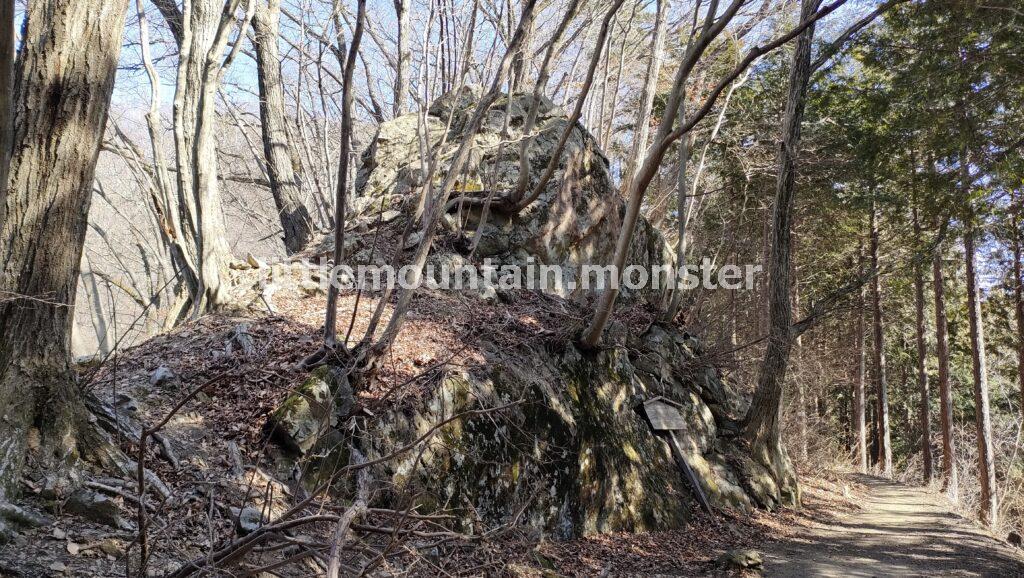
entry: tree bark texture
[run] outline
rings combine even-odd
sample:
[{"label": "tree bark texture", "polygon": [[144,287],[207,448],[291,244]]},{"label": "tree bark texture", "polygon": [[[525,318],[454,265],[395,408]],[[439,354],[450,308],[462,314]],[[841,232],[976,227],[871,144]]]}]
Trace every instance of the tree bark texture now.
[{"label": "tree bark texture", "polygon": [[0,190],[7,182],[13,135],[13,91],[9,89],[14,85],[12,75],[15,52],[14,21],[14,0],[0,0],[0,86],[5,87],[0,93]]},{"label": "tree bark texture", "polygon": [[[925,317],[924,274],[922,264],[915,261],[914,272],[916,344],[917,352],[916,367],[917,383],[920,396],[920,414],[919,419],[921,431],[921,448],[923,461],[924,481],[926,485],[931,483],[934,477],[931,449],[930,391],[925,364],[927,356],[927,349],[925,327]],[[916,238],[920,239],[922,234],[917,207],[913,207],[913,224]]]},{"label": "tree bark texture", "polygon": [[[868,463],[866,420],[866,393],[865,389],[866,375],[866,359],[865,314],[866,306],[865,289],[861,287],[858,297],[858,306],[855,311],[856,317],[856,336],[857,360],[856,379],[854,389],[854,408],[855,446],[861,473],[867,473]],[[859,250],[858,265],[859,271],[864,272],[863,244]]]},{"label": "tree bark texture", "polygon": [[[791,298],[791,248],[792,214],[801,128],[806,103],[807,87],[810,79],[811,49],[815,28],[811,24],[798,36],[789,76],[788,92],[778,162],[779,167],[772,220],[771,247],[768,266],[769,284],[769,331],[766,349],[759,373],[757,388],[746,417],[744,435],[753,445],[756,451],[759,445],[771,454],[781,445],[779,419],[783,389],[793,340]],[[802,0],[802,20],[809,17],[817,10],[818,0]]]},{"label": "tree bark texture", "polygon": [[982,522],[991,527],[997,523],[997,507],[994,456],[988,389],[985,344],[979,291],[977,285],[977,278],[975,248],[975,231],[972,221],[974,215],[969,215],[964,237],[967,285],[968,313],[970,335],[977,435],[978,468],[980,492],[979,509],[979,516]]},{"label": "tree bark texture", "polygon": [[7,187],[2,196],[0,226],[0,292],[0,405],[6,418],[0,421],[0,492],[9,492],[17,485],[24,458],[29,428],[39,429],[43,461],[66,461],[76,455],[76,431],[84,412],[71,366],[71,326],[95,168],[108,111],[122,39],[127,0],[36,0],[28,4],[23,40],[13,87],[15,101],[13,150]]},{"label": "tree bark texture", "polygon": [[953,435],[952,394],[950,380],[948,336],[941,248],[936,248],[932,261],[935,310],[936,342],[939,390],[940,394],[940,424],[942,435],[942,454],[943,488],[955,498],[957,494],[958,482]]},{"label": "tree bark texture", "polygon": [[881,276],[879,272],[879,230],[877,208],[872,200],[870,220],[870,250],[872,267],[875,272],[872,282],[872,296],[874,351],[874,376],[878,421],[878,458],[882,465],[884,475],[888,477],[892,475],[892,455],[885,348],[884,331],[884,316],[882,306]]},{"label": "tree bark texture", "polygon": [[411,35],[410,22],[409,0],[394,0],[397,25],[397,60],[393,102],[393,116],[398,117],[409,111],[406,105],[410,89],[410,64],[411,58],[410,39]]},{"label": "tree bark texture", "polygon": [[253,22],[260,101],[260,112],[264,152],[271,191],[282,228],[285,247],[289,254],[300,251],[309,241],[313,232],[309,213],[302,201],[299,181],[292,164],[285,112],[285,104],[281,73],[281,63],[278,45],[280,10],[280,0],[253,0],[257,2]]},{"label": "tree bark texture", "polygon": [[1022,276],[1022,245],[1019,214],[1020,208],[1020,200],[1015,199],[1015,206],[1013,210],[1012,228],[1013,244],[1014,298],[1016,321],[1017,355],[1018,376],[1020,392],[1020,412],[1024,417],[1024,276]]},{"label": "tree bark texture", "polygon": [[200,276],[198,287],[191,287],[193,313],[197,314],[226,304],[227,296],[220,277],[230,258],[217,173],[215,100],[224,64],[223,60],[230,29],[239,0],[227,0],[226,4],[219,0],[190,0],[181,16],[183,25],[174,102],[174,129],[179,207],[186,236],[190,243],[191,259],[199,264]]}]

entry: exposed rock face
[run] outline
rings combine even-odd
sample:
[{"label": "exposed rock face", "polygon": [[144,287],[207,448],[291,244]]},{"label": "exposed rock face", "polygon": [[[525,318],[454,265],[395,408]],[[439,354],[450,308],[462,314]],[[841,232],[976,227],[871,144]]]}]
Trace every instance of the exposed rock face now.
[{"label": "exposed rock face", "polygon": [[[299,452],[332,467],[348,462],[348,455],[321,455],[315,447],[347,447],[342,435],[369,460],[378,500],[416,495],[424,510],[441,509],[459,511],[466,526],[522,522],[559,538],[606,532],[668,529],[685,525],[695,502],[668,447],[636,409],[646,400],[660,396],[678,405],[687,428],[678,433],[684,455],[714,507],[744,508],[792,503],[798,498],[789,462],[770,470],[754,462],[735,441],[734,419],[743,414],[739,395],[704,355],[697,340],[676,328],[655,325],[633,332],[611,327],[603,351],[585,354],[568,342],[546,347],[539,343],[509,347],[498,340],[483,343],[484,369],[448,371],[427,394],[408,405],[375,413],[362,427],[339,432],[327,377],[317,374],[281,407],[274,420]],[[539,199],[519,214],[492,213],[481,228],[479,209],[461,211],[455,206],[447,224],[451,234],[483,232],[473,256],[462,254],[452,242],[434,248],[434,261],[463,262],[469,258],[491,257],[499,264],[526,264],[528,259],[577,272],[584,265],[610,263],[624,205],[609,176],[608,163],[587,131],[576,125],[555,176]],[[368,237],[367,223],[401,223],[413,213],[423,181],[417,115],[406,115],[384,124],[363,158],[353,219]],[[476,198],[503,195],[515,189],[520,169],[518,144],[529,98],[517,95],[497,102],[474,141],[474,163],[460,181],[458,194]],[[476,101],[476,93],[469,89],[436,101],[425,121],[430,147],[441,147],[442,175],[457,148],[459,135]],[[545,100],[530,158],[531,182],[537,182],[566,123],[564,113]],[[641,220],[627,263],[648,267],[669,263],[672,257],[659,233]],[[363,242],[356,236],[346,237],[347,252],[359,261]],[[664,295],[655,291],[639,295],[654,303]]]},{"label": "exposed rock face", "polygon": [[[568,343],[561,351],[525,346],[510,351],[495,344],[488,352],[484,370],[448,372],[427,396],[408,406],[375,414],[358,433],[343,434],[315,418],[319,433],[305,439],[301,446],[347,448],[350,442],[372,462],[392,455],[371,468],[377,498],[385,503],[416,495],[423,513],[439,509],[461,513],[464,525],[489,527],[517,520],[556,538],[617,531],[663,530],[683,526],[697,505],[665,441],[653,434],[645,418],[637,410],[644,400],[661,396],[678,404],[687,427],[676,434],[686,459],[713,506],[741,509],[793,504],[798,496],[791,470],[770,471],[749,458],[734,441],[730,416],[738,415],[737,393],[704,358],[697,339],[673,329],[655,325],[642,335],[628,337],[598,354],[584,354]],[[329,471],[348,462],[347,454],[311,457]],[[308,393],[301,390],[281,407],[302,405]],[[314,376],[309,383],[322,382],[322,376]],[[423,449],[415,442],[428,439]]]},{"label": "exposed rock face", "polygon": [[735,395],[712,367],[700,367],[693,340],[655,327],[644,335],[590,358],[570,345],[561,353],[527,350],[493,353],[487,374],[451,373],[411,417],[403,412],[382,415],[361,442],[369,460],[386,455],[419,437],[437,424],[460,414],[513,404],[508,409],[456,419],[443,427],[421,457],[415,451],[375,468],[374,477],[406,494],[422,494],[435,505],[476,513],[491,523],[509,522],[522,508],[521,521],[560,537],[619,531],[657,530],[683,526],[696,504],[665,442],[653,435],[644,417],[635,410],[644,400],[660,395],[681,403],[687,428],[680,436],[688,462],[700,478],[704,490],[714,505],[745,509],[753,505],[728,457],[711,404],[703,400],[693,377],[714,383],[721,391]]},{"label": "exposed rock face", "polygon": [[353,405],[352,391],[347,381],[338,369],[326,365],[315,370],[305,382],[276,410],[267,423],[268,430],[278,443],[290,451],[301,454],[307,453],[347,416]]},{"label": "exposed rock face", "polygon": [[[578,122],[573,128],[553,177],[537,200],[516,215],[492,209],[481,227],[481,210],[452,203],[449,227],[463,229],[469,237],[481,232],[474,256],[493,259],[497,264],[559,265],[577,281],[583,264],[605,265],[611,262],[624,208],[620,193],[609,176],[608,161],[593,138]],[[445,95],[432,105],[422,127],[418,114],[408,114],[383,124],[376,137],[364,154],[356,185],[360,199],[354,204],[357,214],[378,212],[384,197],[384,211],[392,211],[419,194],[425,179],[420,145],[429,141],[432,150],[440,149],[440,163],[433,180],[440,183],[455,153],[465,125],[479,97],[479,88],[465,87],[461,93]],[[451,198],[488,199],[494,208],[515,190],[520,172],[520,142],[531,96],[518,94],[500,99],[488,113],[480,131],[473,140],[472,160]],[[539,180],[568,121],[563,110],[545,98],[542,102],[529,153],[530,191]],[[657,230],[641,219],[626,263],[650,267],[672,263],[671,253]],[[581,290],[552,287],[551,292],[563,295],[581,295]]]}]

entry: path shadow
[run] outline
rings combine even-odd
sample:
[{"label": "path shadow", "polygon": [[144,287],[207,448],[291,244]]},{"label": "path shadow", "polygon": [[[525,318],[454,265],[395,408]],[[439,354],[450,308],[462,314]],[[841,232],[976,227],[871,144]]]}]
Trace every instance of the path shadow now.
[{"label": "path shadow", "polygon": [[965,576],[1003,577],[1024,576],[1024,559],[1019,552],[997,540],[967,520],[951,512],[927,491],[872,476],[854,475],[850,480],[868,487],[868,496],[859,503],[862,509],[840,518],[821,522],[821,527],[809,529],[806,534],[776,543],[767,549],[765,575],[771,577],[800,577]]}]

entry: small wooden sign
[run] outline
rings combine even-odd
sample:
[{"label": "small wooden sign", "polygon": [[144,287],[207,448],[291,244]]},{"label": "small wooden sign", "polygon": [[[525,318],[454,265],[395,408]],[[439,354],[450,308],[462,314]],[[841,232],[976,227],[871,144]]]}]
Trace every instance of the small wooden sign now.
[{"label": "small wooden sign", "polygon": [[657,431],[665,431],[686,430],[686,424],[684,419],[678,408],[674,405],[669,403],[663,398],[657,397],[644,402],[644,411],[650,422],[653,429]]},{"label": "small wooden sign", "polygon": [[697,477],[688,463],[680,441],[675,432],[687,429],[685,421],[677,403],[660,396],[643,402],[643,408],[655,434],[668,442],[674,458],[683,474],[686,481],[690,486],[701,508],[706,512],[713,515],[713,510],[706,495],[703,490]]}]

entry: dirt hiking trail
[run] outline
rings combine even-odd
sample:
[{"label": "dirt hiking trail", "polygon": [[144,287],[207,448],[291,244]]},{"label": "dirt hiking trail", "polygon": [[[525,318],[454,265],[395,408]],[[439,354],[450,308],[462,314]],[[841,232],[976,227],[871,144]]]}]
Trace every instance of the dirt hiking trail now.
[{"label": "dirt hiking trail", "polygon": [[871,476],[851,475],[850,480],[867,487],[866,497],[858,502],[861,509],[827,521],[819,522],[805,534],[777,542],[765,547],[764,576],[785,578],[834,577],[996,576],[1001,577],[1024,576],[1024,557],[1020,552],[996,539],[969,521],[951,511],[941,498],[926,490]]}]

